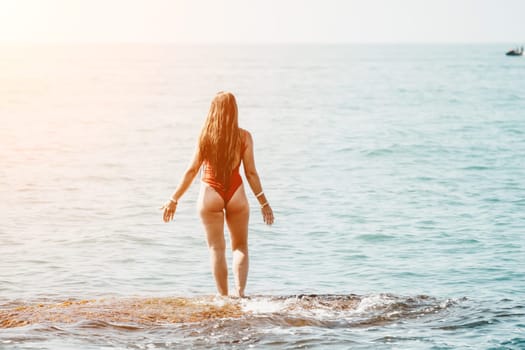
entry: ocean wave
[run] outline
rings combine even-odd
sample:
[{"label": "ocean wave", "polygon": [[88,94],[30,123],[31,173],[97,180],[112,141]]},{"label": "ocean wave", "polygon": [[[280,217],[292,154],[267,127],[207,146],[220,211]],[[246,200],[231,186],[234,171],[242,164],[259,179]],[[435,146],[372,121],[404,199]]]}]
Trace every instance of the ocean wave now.
[{"label": "ocean wave", "polygon": [[381,325],[399,320],[434,314],[454,304],[452,299],[441,300],[424,295],[406,297],[389,294],[379,294],[364,296],[353,294],[342,295],[322,294],[276,296],[255,295],[248,298],[192,297],[140,298],[72,300],[38,303],[9,303],[0,306],[0,328],[11,328],[39,324],[53,325],[74,324],[80,328],[117,328],[123,330],[135,330],[141,328],[164,326],[174,324],[213,323],[219,320],[230,319],[237,319],[251,324],[256,323],[284,327],[314,326],[331,328]]}]

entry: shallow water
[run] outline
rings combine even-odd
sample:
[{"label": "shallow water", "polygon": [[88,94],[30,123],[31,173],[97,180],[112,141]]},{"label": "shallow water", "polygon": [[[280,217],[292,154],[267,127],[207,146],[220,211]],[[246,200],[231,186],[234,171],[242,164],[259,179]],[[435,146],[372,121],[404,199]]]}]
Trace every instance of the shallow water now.
[{"label": "shallow water", "polygon": [[[82,46],[0,47],[0,216],[0,324],[14,327],[0,330],[1,347],[16,349],[183,348],[287,348],[520,349],[525,347],[525,272],[523,238],[525,230],[525,139],[523,59],[504,57],[505,48],[497,45],[371,46]],[[162,224],[159,208],[176,184],[188,162],[211,98],[219,90],[232,90],[238,98],[241,126],[253,132],[257,165],[277,220],[272,228],[263,226],[253,194],[250,232],[251,266],[246,300],[215,300],[203,233],[195,209],[198,179],[181,201],[174,223]],[[235,315],[217,312],[208,318],[202,311],[225,307]],[[177,300],[193,306],[189,309],[165,306]],[[163,306],[155,311],[144,307],[155,302]]]}]

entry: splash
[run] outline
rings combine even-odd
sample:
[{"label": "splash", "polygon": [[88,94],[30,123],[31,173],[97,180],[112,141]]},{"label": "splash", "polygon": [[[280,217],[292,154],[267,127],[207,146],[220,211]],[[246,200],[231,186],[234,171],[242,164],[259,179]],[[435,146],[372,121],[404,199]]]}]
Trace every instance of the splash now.
[{"label": "splash", "polygon": [[407,319],[418,318],[437,313],[455,303],[456,301],[449,299],[441,301],[430,296],[422,295],[407,297],[390,294],[377,294],[362,296],[353,294],[345,295],[326,295],[310,294],[305,295],[270,297],[253,297],[241,302],[242,310],[258,317],[266,316],[271,318],[271,323],[282,326],[312,326],[332,328],[349,327],[363,327],[376,326],[391,323],[401,319]]}]

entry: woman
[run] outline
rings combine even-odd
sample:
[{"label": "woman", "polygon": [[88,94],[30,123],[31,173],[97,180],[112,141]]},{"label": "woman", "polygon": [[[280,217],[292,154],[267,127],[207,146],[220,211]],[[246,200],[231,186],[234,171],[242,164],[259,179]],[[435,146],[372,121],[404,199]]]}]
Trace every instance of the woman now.
[{"label": "woman", "polygon": [[207,119],[202,129],[197,147],[191,163],[170,199],[163,207],[163,219],[166,223],[172,220],[179,200],[189,187],[199,170],[203,165],[202,182],[198,203],[199,213],[206,232],[212,268],[218,292],[222,296],[228,296],[227,267],[225,256],[224,221],[226,220],[230,234],[233,254],[233,271],[235,279],[236,296],[244,297],[248,271],[248,235],[249,205],[238,169],[243,164],[246,178],[260,205],[264,222],[270,226],[274,221],[273,212],[263,191],[261,183],[255,167],[252,138],[249,132],[238,127],[238,110],[234,95],[227,92],[219,92],[212,101]]}]

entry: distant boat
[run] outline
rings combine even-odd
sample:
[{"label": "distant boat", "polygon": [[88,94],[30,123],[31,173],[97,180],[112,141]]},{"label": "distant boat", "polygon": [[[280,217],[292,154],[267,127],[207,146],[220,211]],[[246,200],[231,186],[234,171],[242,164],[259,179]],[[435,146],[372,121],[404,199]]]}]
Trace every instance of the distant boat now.
[{"label": "distant boat", "polygon": [[520,48],[512,49],[505,54],[508,56],[522,56],[524,51],[523,46]]}]

